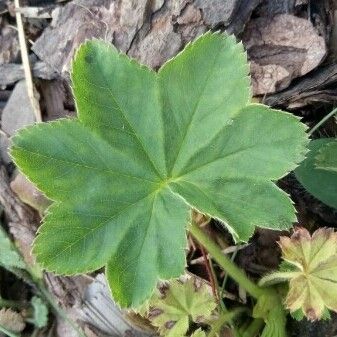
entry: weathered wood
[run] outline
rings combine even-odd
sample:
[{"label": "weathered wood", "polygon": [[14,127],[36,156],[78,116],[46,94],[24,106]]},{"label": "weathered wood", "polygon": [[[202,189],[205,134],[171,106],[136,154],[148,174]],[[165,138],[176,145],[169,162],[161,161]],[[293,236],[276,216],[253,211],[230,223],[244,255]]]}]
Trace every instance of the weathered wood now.
[{"label": "weathered wood", "polygon": [[19,10],[19,11],[25,18],[44,19],[48,19],[52,18],[52,13],[55,8],[56,8],[55,5],[50,5],[52,6],[38,7],[21,7]]},{"label": "weathered wood", "polygon": [[259,14],[264,15],[262,16],[272,17],[278,14],[293,14],[295,10],[295,6],[299,4],[296,0],[288,0],[276,1],[264,0],[259,10]]},{"label": "weathered wood", "polygon": [[[0,87],[4,87],[15,84],[17,82],[25,78],[24,73],[23,66],[20,64],[8,63],[10,64],[6,64],[0,65]],[[33,74],[35,78],[40,78],[50,80],[57,78],[57,74],[45,63],[40,61],[33,63]]]},{"label": "weathered wood", "polygon": [[[45,121],[54,120],[60,118],[68,117],[72,117],[75,115],[74,110],[74,103],[69,101],[70,92],[69,87],[66,81],[61,79],[59,80],[51,80],[53,81],[41,80],[39,86],[41,94],[41,100],[42,100],[45,112]],[[68,106],[70,106],[70,110]]]},{"label": "weathered wood", "polygon": [[[145,0],[118,0],[114,1],[108,0],[101,1],[97,0],[74,0],[53,15],[53,20],[50,26],[34,44],[33,50],[39,57],[60,74],[68,71],[70,62],[77,47],[86,39],[95,37],[104,39],[113,43],[119,49],[127,53],[141,62],[153,68],[157,68],[167,60],[175,55],[185,44],[204,32],[212,28],[223,27],[231,27],[232,32],[240,32],[253,10],[261,0],[254,0],[248,4],[246,0],[200,0],[159,0],[155,1]],[[238,8],[245,8],[243,14],[239,13]]]},{"label": "weathered wood", "polygon": [[226,26],[226,31],[230,34],[239,35],[243,30],[245,26],[252,14],[252,13],[256,8],[262,1],[263,0],[240,0],[235,10],[236,11],[233,11],[231,19],[229,24],[227,28]]},{"label": "weathered wood", "polygon": [[7,25],[0,30],[0,65],[8,63],[17,61],[19,54],[20,50],[16,31],[11,27]]},{"label": "weathered wood", "polygon": [[254,95],[261,95],[274,92],[279,91],[289,86],[290,82],[295,78],[306,74],[318,66],[322,61],[326,54],[326,47],[324,38],[319,35],[310,21],[292,15],[284,14],[280,14],[271,18],[267,17],[261,17],[250,21],[246,28],[243,37],[243,42],[247,49],[251,65],[253,88]]},{"label": "weathered wood", "polygon": [[7,172],[4,166],[0,165],[0,203],[4,208],[7,219],[10,232],[12,233],[24,258],[27,263],[32,264],[34,260],[33,256],[31,254],[31,245],[35,235],[39,222],[39,218],[36,212],[26,205],[20,200],[17,197],[11,189],[9,184],[10,182]]},{"label": "weathered wood", "polygon": [[19,129],[28,125],[34,124],[35,120],[35,116],[34,111],[27,93],[27,84],[25,80],[21,80],[21,81],[17,83],[2,113],[1,120],[1,129],[7,134],[11,136]]},{"label": "weathered wood", "polygon": [[105,278],[103,274],[98,274],[94,281],[94,282],[89,285],[86,290],[83,299],[83,304],[81,310],[79,311],[82,318],[85,322],[90,323],[98,328],[109,336],[118,336],[149,337],[157,336],[153,329],[145,325],[138,317],[137,321],[136,315],[132,316],[121,310],[112,300]]},{"label": "weathered wood", "polygon": [[265,103],[272,106],[286,106],[290,108],[300,107],[317,101],[321,97],[323,98],[328,96],[330,101],[336,101],[335,89],[328,88],[330,85],[337,82],[337,65],[333,64],[321,68],[311,73],[304,77],[295,84],[283,91],[266,97]]},{"label": "weathered wood", "polygon": [[[37,229],[40,222],[40,217],[32,208],[22,202],[10,187],[10,179],[4,166],[0,165],[0,202],[4,209],[10,233],[12,234],[18,247],[26,262],[30,265],[34,264],[35,259],[31,252],[31,248],[35,235]],[[84,291],[89,282],[87,278],[83,276],[73,277],[59,277],[46,272],[45,279],[49,290],[53,295],[55,300],[69,315],[74,320],[79,319],[79,314],[75,314],[75,306],[80,307]],[[61,324],[58,327],[60,337],[78,337],[77,333],[64,321],[60,320]]]}]

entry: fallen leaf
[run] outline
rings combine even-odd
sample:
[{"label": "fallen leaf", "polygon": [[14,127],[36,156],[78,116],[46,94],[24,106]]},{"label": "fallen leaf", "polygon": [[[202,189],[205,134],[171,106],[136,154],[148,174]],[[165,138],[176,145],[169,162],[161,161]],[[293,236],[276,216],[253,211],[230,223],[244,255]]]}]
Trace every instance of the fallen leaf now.
[{"label": "fallen leaf", "polygon": [[2,308],[0,311],[0,325],[12,332],[17,333],[23,331],[25,327],[25,323],[23,317],[18,313],[9,308],[5,309],[6,308]]}]

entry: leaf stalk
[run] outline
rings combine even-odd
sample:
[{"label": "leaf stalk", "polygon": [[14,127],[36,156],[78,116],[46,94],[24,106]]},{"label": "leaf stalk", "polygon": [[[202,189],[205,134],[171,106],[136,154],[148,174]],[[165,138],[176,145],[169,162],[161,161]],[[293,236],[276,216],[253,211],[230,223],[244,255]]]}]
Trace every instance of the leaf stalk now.
[{"label": "leaf stalk", "polygon": [[325,123],[334,115],[337,113],[337,108],[334,109],[328,114],[310,130],[309,130],[308,134],[311,135],[317,130]]},{"label": "leaf stalk", "polygon": [[256,318],[258,319],[254,319],[252,322],[244,332],[242,335],[242,337],[255,337],[263,327],[264,326],[264,322],[263,319],[262,319]]},{"label": "leaf stalk", "polygon": [[205,247],[205,248],[218,264],[227,272],[230,277],[234,280],[242,287],[252,296],[257,299],[261,296],[265,294],[271,290],[267,289],[263,289],[249,279],[245,273],[238,267],[235,264],[231,259],[224,255],[219,246],[205,234],[203,230],[195,223],[192,221],[189,230],[192,235],[199,243]]},{"label": "leaf stalk", "polygon": [[237,308],[233,310],[223,313],[216,322],[213,326],[209,334],[208,333],[208,337],[215,337],[220,331],[224,324],[229,323],[238,315],[249,310],[245,309],[247,308],[242,307],[241,308]]}]

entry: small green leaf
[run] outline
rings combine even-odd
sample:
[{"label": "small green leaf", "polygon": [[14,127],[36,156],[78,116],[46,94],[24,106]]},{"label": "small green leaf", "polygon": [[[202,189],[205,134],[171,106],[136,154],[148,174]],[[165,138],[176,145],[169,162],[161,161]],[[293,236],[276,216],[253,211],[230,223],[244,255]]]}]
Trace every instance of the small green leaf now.
[{"label": "small green leaf", "polygon": [[329,171],[324,169],[319,166],[318,162],[316,165],[316,158],[319,153],[326,146],[331,143],[331,138],[322,138],[310,142],[309,147],[310,151],[307,157],[295,171],[296,177],[299,181],[309,193],[329,206],[337,209],[337,172],[333,171]]},{"label": "small green leaf", "polygon": [[321,319],[326,309],[337,311],[337,234],[332,229],[320,228],[311,236],[306,229],[301,228],[295,231],[291,238],[285,237],[280,237],[280,244],[283,259],[292,264],[297,269],[288,273],[289,285],[289,291],[285,303],[290,312],[295,312],[300,309],[309,320],[314,320]]},{"label": "small green leaf", "polygon": [[[295,311],[290,313],[292,318],[298,321],[304,320],[305,316],[302,309],[299,309]],[[326,307],[320,319],[323,320],[327,321],[331,319],[331,315],[328,309]]]},{"label": "small green leaf", "polygon": [[48,270],[68,274],[91,271],[107,265],[107,277],[115,300],[122,306],[138,306],[150,295],[158,279],[177,277],[184,272],[186,239],[185,226],[188,221],[190,206],[222,220],[236,240],[248,241],[256,226],[279,229],[288,229],[296,218],[292,202],[273,182],[293,169],[304,157],[307,138],[304,125],[292,115],[257,104],[249,104],[250,95],[247,60],[242,44],[237,44],[233,37],[217,33],[206,33],[167,63],[156,73],[121,54],[112,45],[96,40],[85,42],[77,52],[72,69],[72,82],[79,119],[66,120],[33,126],[23,130],[14,138],[11,153],[17,165],[54,203],[50,208],[35,242],[34,251],[39,262]]},{"label": "small green leaf", "polygon": [[1,265],[5,268],[16,268],[25,269],[26,267],[24,262],[22,258],[5,232],[1,227],[1,224],[0,226],[0,265]]},{"label": "small green leaf", "polygon": [[302,310],[303,309],[299,309],[295,311],[290,313],[291,317],[297,321],[299,321],[303,320],[303,319],[305,316]]},{"label": "small green leaf", "polygon": [[317,168],[329,171],[336,172],[336,176],[337,174],[337,141],[331,141],[321,148],[316,158],[316,164]]},{"label": "small green leaf", "polygon": [[34,296],[31,301],[31,303],[33,307],[34,312],[33,314],[33,318],[32,318],[28,321],[33,324],[38,328],[42,328],[46,326],[48,322],[48,309],[45,303],[38,297]]},{"label": "small green leaf", "polygon": [[200,329],[196,330],[191,336],[192,337],[206,337],[206,336],[205,332]]},{"label": "small green leaf", "polygon": [[285,330],[286,322],[286,315],[280,297],[276,294],[272,294],[268,295],[264,295],[259,298],[254,308],[253,315],[254,318],[262,318],[265,322],[265,326],[262,332],[261,337],[286,337],[287,335]]},{"label": "small green leaf", "polygon": [[179,280],[173,280],[156,292],[147,304],[149,308],[147,314],[147,316],[153,325],[158,328],[161,336],[171,337],[180,336],[184,336],[189,328],[191,322],[201,323],[211,319],[211,315],[217,305],[212,295],[203,283],[196,278],[192,277],[183,283]]}]

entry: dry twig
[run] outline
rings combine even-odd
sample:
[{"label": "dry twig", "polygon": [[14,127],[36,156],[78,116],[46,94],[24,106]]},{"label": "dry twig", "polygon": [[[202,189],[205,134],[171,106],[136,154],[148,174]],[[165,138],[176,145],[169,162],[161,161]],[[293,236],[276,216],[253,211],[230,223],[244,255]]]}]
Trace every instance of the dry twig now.
[{"label": "dry twig", "polygon": [[24,30],[22,18],[20,11],[20,7],[19,0],[14,0],[15,7],[16,13],[16,18],[18,33],[20,47],[21,53],[22,62],[24,70],[27,88],[28,96],[31,102],[35,115],[36,121],[41,123],[42,119],[39,103],[37,97],[37,93],[33,83],[33,80],[29,60]]}]

